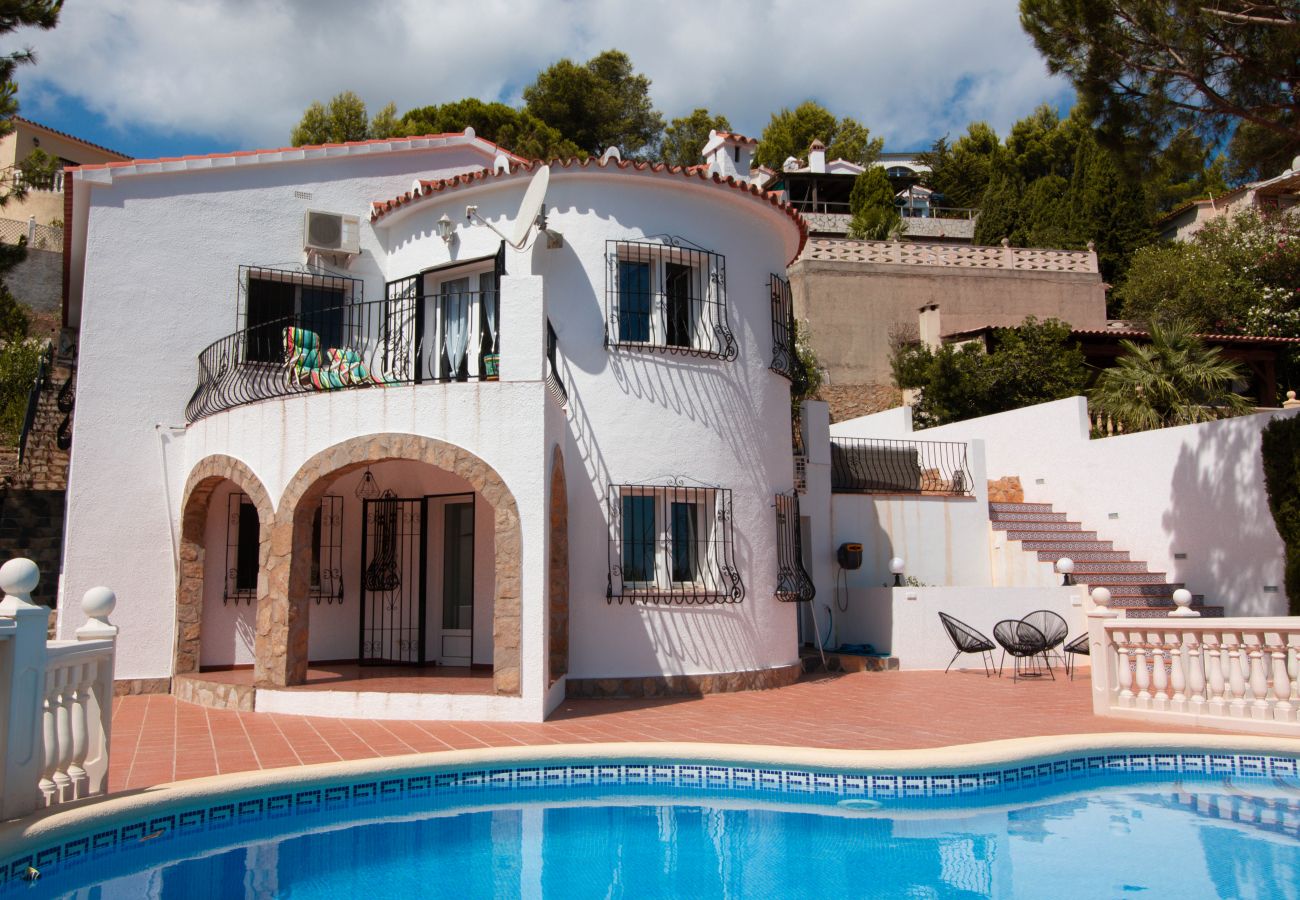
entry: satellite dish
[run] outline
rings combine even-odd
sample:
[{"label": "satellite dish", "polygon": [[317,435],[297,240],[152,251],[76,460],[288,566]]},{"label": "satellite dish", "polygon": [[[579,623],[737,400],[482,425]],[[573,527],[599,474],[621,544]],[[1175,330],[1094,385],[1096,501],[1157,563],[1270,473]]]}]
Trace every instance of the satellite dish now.
[{"label": "satellite dish", "polygon": [[548,165],[543,165],[533,176],[526,191],[514,224],[512,235],[505,239],[517,250],[522,249],[532,227],[541,211],[549,183],[550,170]]}]

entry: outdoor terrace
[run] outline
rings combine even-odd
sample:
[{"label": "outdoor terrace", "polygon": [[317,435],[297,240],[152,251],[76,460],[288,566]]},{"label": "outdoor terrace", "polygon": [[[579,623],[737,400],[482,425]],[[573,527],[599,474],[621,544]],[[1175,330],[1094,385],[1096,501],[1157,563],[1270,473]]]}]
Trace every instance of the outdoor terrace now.
[{"label": "outdoor terrace", "polygon": [[114,700],[109,792],[140,789],[167,782],[249,770],[467,748],[568,743],[644,741],[708,742],[855,749],[916,749],[1044,735],[1120,732],[1169,732],[1223,734],[1219,731],[1094,716],[1086,668],[1071,682],[1059,671],[1055,680],[1012,683],[1010,678],[987,678],[980,671],[873,673],[808,677],[791,686],[772,690],[644,700],[566,700],[545,723],[462,722],[353,720],[217,710],[178,701],[167,695],[126,696]]}]

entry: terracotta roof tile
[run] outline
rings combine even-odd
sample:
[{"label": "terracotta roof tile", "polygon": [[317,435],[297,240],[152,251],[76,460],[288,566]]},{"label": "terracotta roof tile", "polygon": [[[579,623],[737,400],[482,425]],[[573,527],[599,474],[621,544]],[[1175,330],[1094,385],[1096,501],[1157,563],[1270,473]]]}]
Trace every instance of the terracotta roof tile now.
[{"label": "terracotta roof tile", "polygon": [[419,180],[416,187],[393,198],[373,202],[370,219],[372,223],[398,210],[433,194],[456,189],[492,179],[511,176],[544,164],[560,169],[605,170],[611,169],[677,176],[731,188],[748,195],[758,202],[768,204],[784,213],[797,227],[799,234],[798,246],[790,262],[800,254],[808,236],[807,223],[795,208],[781,200],[775,193],[764,191],[744,180],[707,174],[703,167],[694,166],[686,168],[659,163],[611,159],[604,164],[593,158],[582,159],[568,158],[544,161],[538,160],[510,166],[507,171],[499,172],[483,170],[435,180]]},{"label": "terracotta roof tile", "polygon": [[98,150],[121,157],[125,160],[131,159],[127,155],[98,144],[83,139],[64,131],[59,130],[27,118],[14,115],[13,120],[19,122],[23,122],[48,132]]},{"label": "terracotta roof tile", "polygon": [[759,143],[758,139],[745,136],[737,133],[718,131],[715,132],[718,137],[731,140],[740,143],[757,145]]},{"label": "terracotta roof tile", "polygon": [[[231,151],[206,154],[140,159],[129,159],[119,162],[90,164],[78,167],[84,170],[101,169],[196,160],[206,160],[245,157],[265,154],[317,150],[334,147],[362,146],[389,143],[399,143],[441,138],[464,137],[463,133],[457,132],[347,142]],[[491,141],[476,135],[472,140],[481,142],[505,154],[513,160],[523,162],[524,158]]]}]

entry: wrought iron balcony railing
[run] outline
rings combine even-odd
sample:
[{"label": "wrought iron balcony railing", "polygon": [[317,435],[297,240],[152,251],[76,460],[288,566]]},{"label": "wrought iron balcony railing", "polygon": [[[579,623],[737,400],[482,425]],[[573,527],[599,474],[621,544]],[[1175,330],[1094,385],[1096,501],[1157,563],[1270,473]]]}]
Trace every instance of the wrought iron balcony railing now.
[{"label": "wrought iron balcony railing", "polygon": [[297,314],[253,322],[205,348],[198,357],[198,383],[185,410],[189,422],[238,406],[283,396],[412,383],[493,380],[498,377],[499,349],[499,299],[497,291],[462,291],[425,298],[414,294],[370,302],[346,303],[309,309],[301,302]]},{"label": "wrought iron balcony railing", "polygon": [[920,493],[970,496],[973,491],[973,480],[967,460],[967,444],[959,442],[909,441],[834,437],[831,442],[832,490],[838,493]]}]

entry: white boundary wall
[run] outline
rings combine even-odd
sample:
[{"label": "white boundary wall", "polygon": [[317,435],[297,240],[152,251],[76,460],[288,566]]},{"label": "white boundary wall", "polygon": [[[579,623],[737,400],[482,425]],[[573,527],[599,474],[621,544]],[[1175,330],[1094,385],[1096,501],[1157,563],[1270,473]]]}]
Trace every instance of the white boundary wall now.
[{"label": "white boundary wall", "polygon": [[1133,556],[1206,597],[1207,604],[1224,604],[1229,615],[1281,615],[1287,609],[1283,587],[1283,549],[1267,506],[1260,457],[1260,431],[1275,417],[1294,413],[1281,411],[1094,440],[1090,438],[1085,398],[1076,397],[913,433],[907,409],[896,409],[830,426],[834,437],[914,437],[919,440],[984,440],[988,477],[1020,476],[1027,502],[1048,502]]}]

